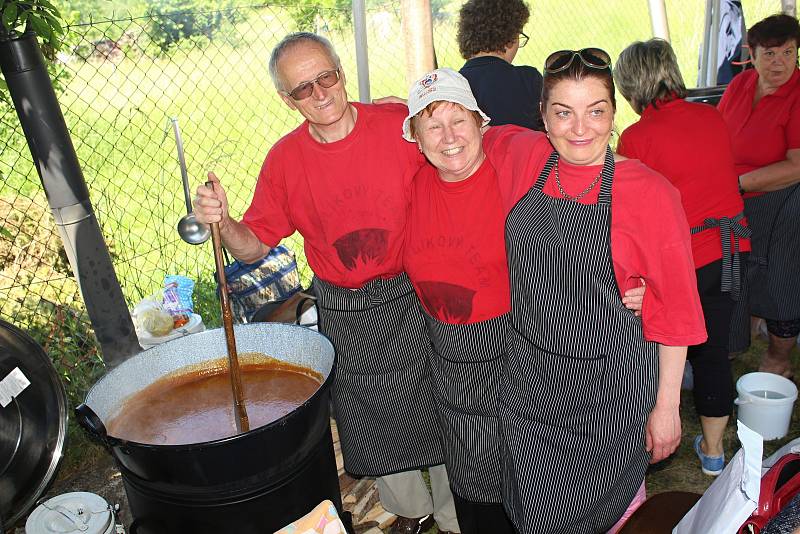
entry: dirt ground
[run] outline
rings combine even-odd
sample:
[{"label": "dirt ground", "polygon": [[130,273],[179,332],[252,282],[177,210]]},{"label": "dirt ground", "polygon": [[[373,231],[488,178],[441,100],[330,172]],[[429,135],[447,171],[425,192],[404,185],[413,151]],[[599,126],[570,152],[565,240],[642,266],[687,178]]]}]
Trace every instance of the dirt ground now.
[{"label": "dirt ground", "polygon": [[[667,460],[651,467],[647,477],[648,495],[670,490],[678,490],[703,493],[714,479],[701,473],[698,461],[692,449],[692,441],[700,430],[694,410],[691,391],[683,391],[681,412],[683,428],[683,435],[680,448]],[[120,504],[120,519],[127,527],[131,521],[121,477],[108,453],[98,446],[89,463],[70,473],[62,473],[48,492],[46,498],[72,491],[88,491],[98,494],[112,504]],[[759,356],[766,348],[764,342],[759,340],[755,342],[748,352],[737,357],[733,362],[735,378],[757,369]],[[800,411],[796,402],[788,437],[764,443],[764,457],[769,455],[791,439],[800,435]],[[739,448],[735,427],[735,419],[731,418],[726,432],[725,445],[727,458],[731,457]],[[799,357],[794,353],[795,375],[800,376]],[[380,531],[365,524],[359,531],[374,533]],[[24,525],[18,525],[13,534],[24,534]]]}]

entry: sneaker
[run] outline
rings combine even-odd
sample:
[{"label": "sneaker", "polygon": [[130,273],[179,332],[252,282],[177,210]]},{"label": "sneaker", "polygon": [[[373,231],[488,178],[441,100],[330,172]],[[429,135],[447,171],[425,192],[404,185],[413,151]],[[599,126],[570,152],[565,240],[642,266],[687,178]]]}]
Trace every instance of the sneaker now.
[{"label": "sneaker", "polygon": [[700,460],[701,464],[701,469],[704,474],[712,476],[718,476],[723,470],[725,462],[725,458],[724,454],[719,456],[708,456],[703,453],[700,445],[703,438],[703,435],[698,435],[694,441],[694,449],[696,454]]}]

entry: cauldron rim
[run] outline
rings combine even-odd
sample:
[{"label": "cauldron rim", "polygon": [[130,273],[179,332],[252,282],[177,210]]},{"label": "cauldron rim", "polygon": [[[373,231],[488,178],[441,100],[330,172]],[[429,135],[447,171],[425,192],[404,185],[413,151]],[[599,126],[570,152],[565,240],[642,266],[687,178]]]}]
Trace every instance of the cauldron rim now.
[{"label": "cauldron rim", "polygon": [[[124,450],[127,445],[140,449],[170,452],[195,451],[200,448],[210,448],[224,446],[232,442],[257,436],[279,426],[288,424],[293,417],[297,417],[312,401],[316,401],[320,395],[327,394],[335,373],[338,359],[334,344],[326,334],[300,325],[264,322],[236,325],[235,329],[247,328],[253,326],[273,325],[282,328],[309,331],[324,338],[331,346],[333,353],[333,358],[330,371],[311,396],[289,413],[271,422],[246,432],[209,441],[184,444],[153,444],[127,440],[108,434],[99,437],[104,441]],[[109,376],[122,367],[131,359],[145,357],[149,349],[139,353],[101,377],[87,392],[84,403],[91,409],[88,403],[93,391]],[[219,328],[191,335],[201,335],[223,329]],[[178,338],[178,339],[166,342],[164,345],[180,341],[186,338]],[[125,397],[120,404],[124,403],[129,397]],[[107,421],[102,421],[104,425]]]},{"label": "cauldron rim", "polygon": [[[262,433],[280,425],[287,424],[293,416],[297,416],[300,411],[320,395],[327,393],[328,386],[333,376],[333,370],[329,375],[319,386],[316,391],[301,404],[287,414],[271,422],[249,431],[245,433],[238,434],[210,441],[187,444],[149,444],[121,438],[108,434],[108,438],[114,440],[123,448],[127,445],[131,445],[142,448],[157,450],[166,450],[178,452],[184,450],[195,450],[200,446],[207,447],[222,446],[234,441]],[[334,370],[336,362],[336,356],[334,356]]]}]

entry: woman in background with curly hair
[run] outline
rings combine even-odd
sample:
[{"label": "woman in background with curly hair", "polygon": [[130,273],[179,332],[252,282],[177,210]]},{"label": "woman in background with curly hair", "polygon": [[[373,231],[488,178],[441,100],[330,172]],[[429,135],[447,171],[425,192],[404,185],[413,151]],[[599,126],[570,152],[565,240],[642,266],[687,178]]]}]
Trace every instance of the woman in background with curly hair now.
[{"label": "woman in background with curly hair", "polygon": [[514,124],[536,130],[543,130],[539,103],[542,86],[542,75],[536,68],[529,66],[515,66],[511,64],[519,48],[527,43],[528,38],[522,31],[530,16],[528,6],[521,0],[469,0],[460,8],[457,38],[461,55],[467,60],[459,72],[469,81],[473,93],[481,109],[491,117],[491,125]]}]

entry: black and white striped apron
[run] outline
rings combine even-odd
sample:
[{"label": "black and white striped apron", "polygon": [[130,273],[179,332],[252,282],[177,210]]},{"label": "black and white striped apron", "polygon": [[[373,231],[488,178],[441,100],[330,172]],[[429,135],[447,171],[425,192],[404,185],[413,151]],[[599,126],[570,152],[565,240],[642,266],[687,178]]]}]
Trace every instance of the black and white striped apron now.
[{"label": "black and white striped apron", "polygon": [[503,460],[503,501],[513,522],[521,534],[551,532],[560,534],[605,532],[621,517],[642,483],[650,456],[645,449],[645,425],[655,402],[658,380],[658,346],[643,339],[641,321],[623,305],[614,274],[610,250],[611,200],[614,160],[608,149],[603,169],[599,201],[594,206],[548,196],[541,191],[558,157],[554,151],[533,188],[516,204],[505,223],[512,298],[507,359],[500,390],[501,456]]},{"label": "black and white striped apron", "polygon": [[748,278],[751,314],[771,320],[788,321],[800,318],[800,227],[800,183],[786,188],[759,196],[745,199],[745,214],[753,234],[751,240],[752,250],[748,263]]},{"label": "black and white striped apron", "polygon": [[[750,238],[753,232],[741,223],[744,218],[744,214],[740,213],[733,217],[706,218],[703,224],[689,229],[692,235],[714,228],[719,228],[722,254],[721,292],[729,292],[733,300],[738,300],[742,289],[740,255],[740,238]],[[733,252],[730,251],[733,244]]]},{"label": "black and white striped apron", "polygon": [[499,431],[497,418],[498,392],[508,324],[506,315],[473,324],[446,324],[423,312],[434,348],[432,363],[433,382],[444,442],[445,462],[452,490],[463,499],[481,503],[499,503],[501,498],[500,483]]},{"label": "black and white striped apron", "polygon": [[[730,293],[731,298],[736,301],[732,313],[728,341],[728,350],[733,353],[748,349],[750,342],[750,326],[749,295],[746,272],[746,265],[742,265],[742,255],[740,251],[740,238],[751,238],[752,230],[741,223],[744,217],[744,213],[740,213],[733,217],[707,218],[702,225],[690,228],[692,235],[714,228],[719,228],[722,254],[722,262],[721,291]],[[743,257],[748,258],[749,254],[745,253]]]},{"label": "black and white striped apron", "polygon": [[313,285],[318,299],[321,331],[330,338],[336,350],[337,362],[332,392],[345,468],[349,473],[359,476],[380,476],[444,463],[430,372],[431,346],[416,296],[406,275],[402,274],[390,279],[376,279],[355,290],[335,286],[315,277]]}]

